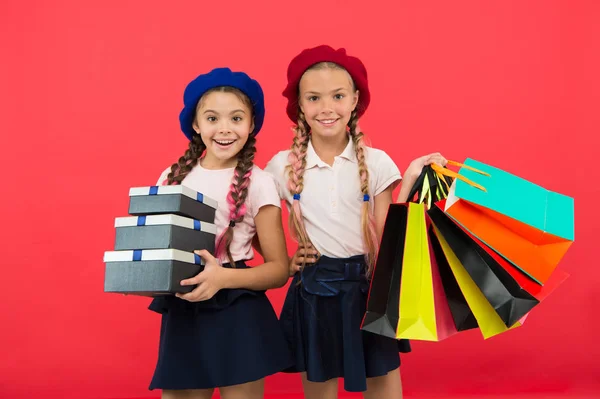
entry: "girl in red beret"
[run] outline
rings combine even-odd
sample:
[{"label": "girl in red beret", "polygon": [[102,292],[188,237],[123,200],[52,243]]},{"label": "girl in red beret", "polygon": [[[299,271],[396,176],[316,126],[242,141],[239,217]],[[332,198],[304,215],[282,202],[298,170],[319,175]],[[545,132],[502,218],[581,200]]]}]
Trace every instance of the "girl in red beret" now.
[{"label": "girl in red beret", "polygon": [[[287,71],[288,84],[283,94],[288,99],[287,114],[296,125],[291,149],[277,153],[265,168],[275,177],[281,198],[286,200],[290,210],[290,229],[299,246],[290,263],[290,273],[293,277],[281,314],[281,322],[294,356],[295,366],[285,371],[302,373],[305,398],[326,399],[337,398],[338,378],[343,377],[345,391],[364,392],[364,398],[400,398],[402,393],[399,352],[410,352],[410,346],[407,340],[397,340],[362,331],[360,325],[365,311],[370,277],[393,191],[401,180],[400,172],[389,156],[383,151],[366,146],[358,126],[359,119],[368,108],[370,97],[366,68],[358,58],[347,55],[345,49],[336,50],[328,46],[320,46],[303,51],[291,61]],[[397,202],[405,202],[409,192],[424,166],[434,162],[444,166],[447,162],[438,152],[414,160],[406,170]]]}]

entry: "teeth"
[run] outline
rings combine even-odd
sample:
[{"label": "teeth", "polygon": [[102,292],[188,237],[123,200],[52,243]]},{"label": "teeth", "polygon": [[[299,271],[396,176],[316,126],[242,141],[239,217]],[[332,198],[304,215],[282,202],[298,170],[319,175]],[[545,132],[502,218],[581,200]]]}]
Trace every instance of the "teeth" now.
[{"label": "teeth", "polygon": [[228,145],[233,143],[235,141],[231,140],[233,141],[223,141],[215,140],[218,144],[223,145]]},{"label": "teeth", "polygon": [[331,120],[321,120],[321,122],[327,124],[335,122],[335,120],[333,119]]}]

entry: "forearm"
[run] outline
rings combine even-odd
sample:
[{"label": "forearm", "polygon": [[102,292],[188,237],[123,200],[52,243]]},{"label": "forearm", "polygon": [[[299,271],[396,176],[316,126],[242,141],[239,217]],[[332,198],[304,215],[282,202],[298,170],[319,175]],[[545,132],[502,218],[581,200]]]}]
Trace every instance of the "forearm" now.
[{"label": "forearm", "polygon": [[227,273],[225,276],[225,286],[222,288],[233,289],[243,288],[258,291],[282,287],[288,280],[288,265],[275,261],[271,261],[258,266],[243,269],[229,268],[223,270]]},{"label": "forearm", "polygon": [[409,194],[416,180],[417,179],[408,178],[406,178],[402,180],[400,190],[396,200],[396,203],[403,203],[407,202],[408,198],[408,194]]}]

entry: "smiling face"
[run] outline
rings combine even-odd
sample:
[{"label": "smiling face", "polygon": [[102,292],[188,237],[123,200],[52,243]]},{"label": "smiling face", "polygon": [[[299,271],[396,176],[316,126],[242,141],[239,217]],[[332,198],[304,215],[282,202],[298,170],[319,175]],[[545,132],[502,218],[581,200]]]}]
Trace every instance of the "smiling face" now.
[{"label": "smiling face", "polygon": [[252,109],[249,99],[242,93],[236,89],[225,87],[209,91],[203,95],[197,106],[196,116],[193,126],[196,131],[201,137],[206,146],[206,154],[202,162],[203,166],[227,168],[235,166],[237,162],[237,155],[242,150],[254,128]]},{"label": "smiling face", "polygon": [[349,74],[346,70],[334,64],[328,63],[320,63],[305,72],[300,81],[299,88],[299,106],[310,128],[313,135],[319,135],[323,137],[333,137],[346,134],[346,127],[350,119],[352,112],[357,106],[359,95]]}]

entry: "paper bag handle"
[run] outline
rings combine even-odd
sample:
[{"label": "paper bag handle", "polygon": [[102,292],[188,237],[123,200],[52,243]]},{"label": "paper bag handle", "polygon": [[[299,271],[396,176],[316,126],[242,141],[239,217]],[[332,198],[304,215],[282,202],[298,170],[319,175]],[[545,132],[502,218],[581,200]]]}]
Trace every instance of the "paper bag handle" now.
[{"label": "paper bag handle", "polygon": [[[466,183],[485,192],[488,192],[484,187],[463,176],[456,172],[446,168],[440,166],[434,163],[430,165],[437,174],[447,176],[461,180]],[[448,161],[448,164],[456,166],[460,166],[486,176],[491,176],[487,173],[463,164],[453,161]]]}]

